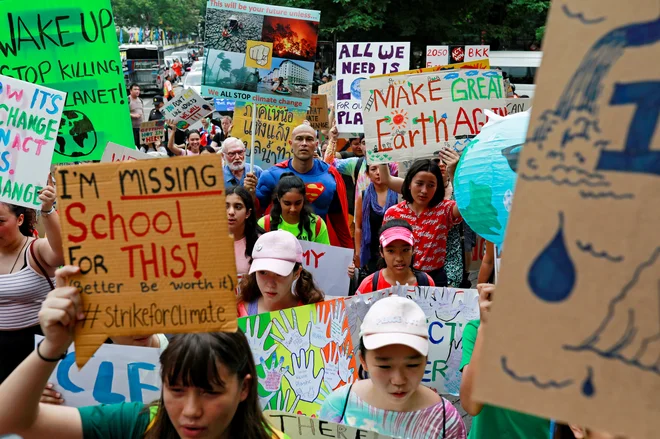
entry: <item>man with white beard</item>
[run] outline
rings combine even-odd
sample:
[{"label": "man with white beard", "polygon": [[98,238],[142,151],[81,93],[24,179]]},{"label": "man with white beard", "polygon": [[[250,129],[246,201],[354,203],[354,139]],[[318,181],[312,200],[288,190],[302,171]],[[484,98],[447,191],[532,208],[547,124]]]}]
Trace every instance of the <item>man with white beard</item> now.
[{"label": "man with white beard", "polygon": [[263,171],[260,167],[254,165],[254,171],[245,160],[246,148],[242,141],[234,137],[229,137],[222,143],[222,153],[225,165],[223,169],[224,171],[225,188],[241,185],[245,187],[249,192],[253,193],[256,187],[258,179]]}]

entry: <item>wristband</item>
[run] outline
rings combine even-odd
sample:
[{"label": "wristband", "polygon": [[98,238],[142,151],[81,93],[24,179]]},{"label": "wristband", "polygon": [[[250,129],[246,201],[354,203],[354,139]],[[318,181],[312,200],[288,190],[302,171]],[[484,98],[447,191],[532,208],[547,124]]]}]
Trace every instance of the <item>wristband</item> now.
[{"label": "wristband", "polygon": [[50,210],[46,212],[42,210],[40,212],[42,213],[40,214],[46,216],[50,215],[56,211],[55,206],[53,205]]},{"label": "wristband", "polygon": [[66,353],[63,354],[59,357],[55,359],[47,358],[41,355],[40,350],[39,351],[40,346],[44,340],[43,339],[37,344],[36,351],[40,359],[46,362],[58,362],[66,358]]}]

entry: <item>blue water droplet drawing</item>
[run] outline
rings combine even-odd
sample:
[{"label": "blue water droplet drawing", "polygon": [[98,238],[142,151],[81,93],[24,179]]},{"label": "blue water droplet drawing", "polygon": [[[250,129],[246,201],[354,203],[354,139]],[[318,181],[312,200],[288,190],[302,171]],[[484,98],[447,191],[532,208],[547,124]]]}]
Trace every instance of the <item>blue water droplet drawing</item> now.
[{"label": "blue water droplet drawing", "polygon": [[593,397],[595,393],[595,388],[593,382],[593,369],[590,367],[588,367],[588,371],[587,376],[584,381],[582,385],[582,393],[587,397]]},{"label": "blue water droplet drawing", "polygon": [[554,237],[542,251],[533,262],[529,271],[527,280],[531,290],[538,298],[544,301],[557,303],[566,300],[573,290],[576,280],[576,273],[575,266],[568,252],[564,235],[564,217],[563,212],[559,212],[559,227],[557,232]]}]

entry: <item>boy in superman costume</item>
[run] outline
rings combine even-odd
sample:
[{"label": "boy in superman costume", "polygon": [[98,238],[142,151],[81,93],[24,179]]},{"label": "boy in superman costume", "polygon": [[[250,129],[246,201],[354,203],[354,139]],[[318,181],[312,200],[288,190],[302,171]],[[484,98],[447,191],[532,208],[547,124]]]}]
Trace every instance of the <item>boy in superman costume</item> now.
[{"label": "boy in superman costume", "polygon": [[307,199],[312,203],[315,213],[324,219],[327,226],[331,244],[338,247],[353,248],[353,240],[350,234],[348,223],[348,208],[346,190],[342,177],[335,168],[314,157],[318,142],[315,131],[309,125],[300,125],[293,130],[290,142],[293,158],[275,165],[262,173],[259,179],[256,192],[257,209],[267,210],[272,201],[272,195],[281,175],[285,172],[292,172],[303,180],[306,186]]}]

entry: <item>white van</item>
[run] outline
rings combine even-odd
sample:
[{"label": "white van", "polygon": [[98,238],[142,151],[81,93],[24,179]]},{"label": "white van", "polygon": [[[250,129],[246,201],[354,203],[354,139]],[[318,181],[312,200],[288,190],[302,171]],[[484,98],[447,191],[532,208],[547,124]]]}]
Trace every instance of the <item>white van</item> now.
[{"label": "white van", "polygon": [[508,75],[511,83],[515,85],[516,93],[519,96],[528,95],[531,99],[534,95],[535,84],[534,84],[536,72],[540,66],[543,53],[540,51],[490,51],[490,64],[491,68],[499,68]]}]

